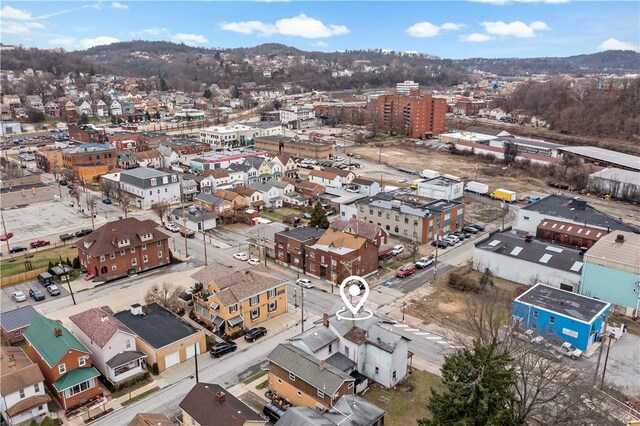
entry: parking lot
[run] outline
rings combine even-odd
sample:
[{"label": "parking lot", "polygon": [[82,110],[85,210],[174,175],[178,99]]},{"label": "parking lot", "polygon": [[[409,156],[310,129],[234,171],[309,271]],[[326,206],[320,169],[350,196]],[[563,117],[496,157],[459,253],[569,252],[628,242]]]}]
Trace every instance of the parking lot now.
[{"label": "parking lot", "polygon": [[[60,284],[56,283],[60,291],[60,295],[56,296],[51,296],[45,287],[36,280],[31,280],[18,284],[2,288],[0,292],[1,296],[1,308],[3,312],[14,309],[29,304],[35,307],[52,299],[63,298],[70,295],[66,284]],[[31,297],[29,295],[29,289],[36,288],[42,291],[45,296],[45,299],[41,301],[36,301]],[[17,290],[22,291],[28,299],[22,302],[16,302],[12,297],[12,293]]]}]

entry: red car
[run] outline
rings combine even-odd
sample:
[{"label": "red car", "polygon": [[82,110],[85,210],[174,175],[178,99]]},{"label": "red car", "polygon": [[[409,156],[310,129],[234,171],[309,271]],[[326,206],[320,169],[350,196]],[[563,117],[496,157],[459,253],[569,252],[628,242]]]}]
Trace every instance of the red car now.
[{"label": "red car", "polygon": [[397,269],[396,274],[397,277],[404,277],[408,276],[412,274],[416,271],[416,267],[415,264],[406,264],[408,265],[404,265]]},{"label": "red car", "polygon": [[30,247],[33,248],[43,247],[46,246],[50,245],[50,241],[41,240],[37,240],[37,241],[30,243]]}]

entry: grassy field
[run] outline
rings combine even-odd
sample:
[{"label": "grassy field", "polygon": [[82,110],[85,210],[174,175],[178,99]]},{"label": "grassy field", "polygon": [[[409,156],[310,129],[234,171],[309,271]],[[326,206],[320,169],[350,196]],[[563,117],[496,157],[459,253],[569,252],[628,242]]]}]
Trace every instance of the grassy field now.
[{"label": "grassy field", "polygon": [[396,389],[387,389],[375,383],[363,396],[367,400],[383,409],[387,412],[385,416],[385,425],[390,426],[395,426],[416,425],[418,419],[430,417],[430,411],[426,408],[432,389],[443,390],[444,388],[441,382],[440,378],[430,373],[418,370],[414,370],[404,381],[396,386]]},{"label": "grassy field", "polygon": [[282,207],[273,211],[263,210],[265,211],[260,212],[260,216],[264,217],[271,220],[275,222],[282,222],[283,217],[290,215],[300,215],[302,212],[298,210],[286,207]]},{"label": "grassy field", "polygon": [[[77,248],[68,245],[40,251],[29,254],[33,256],[27,260],[30,260],[34,269],[43,267],[47,267],[50,261],[56,264],[60,262],[60,255],[66,262],[67,257],[72,261],[78,254]],[[24,262],[26,259],[24,254],[18,254],[14,256],[15,261],[11,261],[7,259],[0,261],[0,274],[5,277],[25,272],[25,266]]]},{"label": "grassy field", "polygon": [[146,378],[148,379],[142,380],[130,386],[118,391],[112,393],[111,396],[113,399],[118,398],[124,395],[126,395],[130,392],[132,392],[154,381],[150,378]]},{"label": "grassy field", "polygon": [[[456,325],[464,321],[467,303],[478,297],[476,293],[459,291],[447,286],[448,274],[444,274],[436,279],[432,284],[436,290],[427,296],[413,301],[407,308],[407,313],[423,320],[427,323],[434,323],[447,327],[455,329]],[[528,287],[509,281],[493,277],[495,286],[486,290],[492,297],[511,301]],[[477,280],[483,275],[476,271],[468,271],[465,266],[455,271],[463,274],[470,279]]]},{"label": "grassy field", "polygon": [[265,370],[264,371],[260,371],[260,372],[244,380],[243,381],[242,383],[246,385],[247,385],[255,381],[264,376],[269,372]]}]

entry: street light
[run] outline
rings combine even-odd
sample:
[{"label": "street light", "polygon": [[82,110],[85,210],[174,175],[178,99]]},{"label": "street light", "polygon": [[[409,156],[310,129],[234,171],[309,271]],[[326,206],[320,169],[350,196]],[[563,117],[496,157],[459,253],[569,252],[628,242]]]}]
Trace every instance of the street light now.
[{"label": "street light", "polygon": [[404,301],[402,307],[402,321],[406,320],[405,319],[405,313],[406,301]]}]

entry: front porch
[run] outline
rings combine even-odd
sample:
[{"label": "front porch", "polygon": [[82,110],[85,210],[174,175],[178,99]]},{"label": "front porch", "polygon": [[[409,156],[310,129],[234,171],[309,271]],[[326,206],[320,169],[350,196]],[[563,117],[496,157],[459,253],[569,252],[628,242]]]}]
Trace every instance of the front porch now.
[{"label": "front porch", "polygon": [[146,371],[146,359],[147,355],[139,351],[126,351],[118,354],[106,362],[107,373],[106,377],[112,384],[116,385],[122,382],[130,379],[136,376],[144,374]]}]

